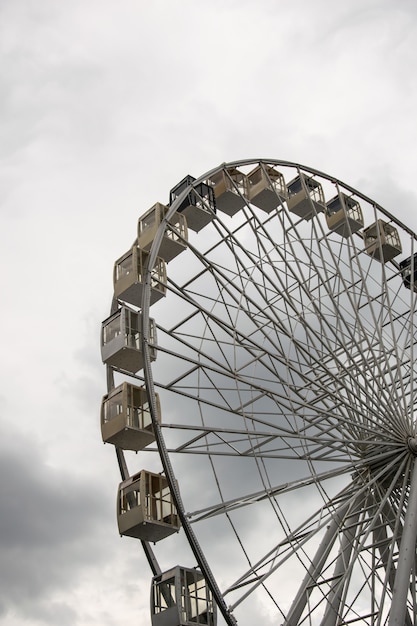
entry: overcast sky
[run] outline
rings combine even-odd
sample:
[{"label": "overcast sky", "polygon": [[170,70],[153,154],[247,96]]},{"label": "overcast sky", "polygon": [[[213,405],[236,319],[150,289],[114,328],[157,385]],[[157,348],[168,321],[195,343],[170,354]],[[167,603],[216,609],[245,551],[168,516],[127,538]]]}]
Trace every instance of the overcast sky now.
[{"label": "overcast sky", "polygon": [[416,79],[417,4],[412,0],[256,0],[150,0],[0,0],[0,155],[0,198],[3,301],[0,412],[0,624],[10,626],[101,626],[149,624],[148,590],[151,574],[139,546],[118,537],[115,513],[115,492],[120,478],[112,449],[101,443],[98,418],[100,400],[105,391],[105,373],[99,354],[99,324],[108,315],[112,293],[112,262],[132,245],[138,216],[157,201],[168,202],[169,189],[188,173],[197,176],[225,161],[254,157],[288,159],[325,171],[371,196],[398,217],[417,228],[416,207],[417,84]]}]

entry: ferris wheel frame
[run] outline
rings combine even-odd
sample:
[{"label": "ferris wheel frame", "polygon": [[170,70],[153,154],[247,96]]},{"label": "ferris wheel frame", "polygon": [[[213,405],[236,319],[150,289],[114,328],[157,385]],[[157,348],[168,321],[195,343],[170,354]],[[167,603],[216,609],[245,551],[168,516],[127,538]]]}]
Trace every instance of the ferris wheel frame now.
[{"label": "ferris wheel frame", "polygon": [[[155,438],[162,465],[183,529],[198,565],[214,598],[215,602],[228,626],[232,626],[237,623],[232,611],[227,605],[209,563],[196,535],[185,509],[160,422],[153,376],[152,357],[153,344],[150,334],[150,319],[151,293],[154,280],[152,273],[164,235],[172,217],[190,193],[199,185],[210,179],[221,170],[246,167],[253,165],[291,168],[295,172],[324,180],[374,207],[376,213],[397,226],[413,240],[417,239],[413,231],[383,208],[362,193],[331,176],[317,170],[291,162],[272,159],[248,159],[222,164],[186,185],[182,192],[170,204],[154,238],[150,249],[144,276],[144,287],[141,300],[141,348],[143,355],[144,380],[147,391]],[[417,442],[414,423],[414,430],[410,433],[403,453],[409,457],[408,473],[409,479],[408,504],[404,521],[389,619],[389,625],[409,623],[407,615],[407,596],[409,587],[410,573],[415,565],[415,543],[417,532],[417,465],[414,461],[417,451]],[[340,504],[339,508],[335,509],[330,517],[329,526],[299,588],[299,593],[295,598],[284,622],[286,626],[297,625],[306,605],[306,590],[317,577],[317,573],[327,557],[332,544],[339,530],[340,522],[347,513],[347,504]],[[145,541],[143,546],[154,575],[162,573],[149,544]],[[123,480],[128,478],[129,474],[123,452],[120,448],[115,448]],[[336,561],[335,568],[342,568],[349,548],[349,536],[345,533],[344,543],[340,553],[343,557]],[[339,590],[334,589],[335,599],[335,606],[342,601]],[[108,382],[110,389],[113,384],[113,373],[108,367]],[[323,619],[323,624],[333,623],[328,610]],[[416,299],[411,289],[411,303],[415,307]],[[117,308],[117,297],[113,300],[112,312]],[[327,615],[330,621],[326,623]]]}]

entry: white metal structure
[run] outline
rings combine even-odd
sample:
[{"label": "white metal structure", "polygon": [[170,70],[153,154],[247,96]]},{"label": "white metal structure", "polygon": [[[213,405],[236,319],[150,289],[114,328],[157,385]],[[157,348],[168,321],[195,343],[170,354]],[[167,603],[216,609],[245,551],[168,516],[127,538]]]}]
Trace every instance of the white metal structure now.
[{"label": "white metal structure", "polygon": [[[249,160],[225,164],[188,183],[173,199],[151,245],[143,282],[140,318],[144,369],[129,378],[146,386],[156,443],[135,454],[116,449],[123,481],[147,463],[160,463],[181,523],[181,530],[170,537],[170,556],[178,543],[178,561],[184,560],[185,536],[194,560],[206,581],[224,623],[247,625],[257,607],[263,606],[265,622],[288,626],[417,625],[416,556],[417,519],[416,360],[416,235],[396,217],[359,192],[332,177],[307,167],[279,160]],[[153,271],[169,219],[192,195],[199,210],[211,213],[200,232],[190,233],[184,251],[168,264],[164,298],[152,304],[151,289],[155,282]],[[257,188],[257,198],[268,197],[268,210],[251,204],[244,177],[258,167],[267,193]],[[227,194],[222,204],[216,189],[217,211],[196,190],[220,184]],[[155,576],[162,575],[158,558],[144,541],[144,547]],[[332,220],[325,202],[339,197],[337,222],[332,229]],[[158,346],[153,345],[149,333],[151,312],[157,326]],[[276,180],[293,182],[293,192],[276,191]],[[109,393],[121,375],[108,365]],[[164,560],[164,540],[156,546]],[[167,571],[176,563],[162,563]],[[159,420],[157,393],[162,407]]]}]

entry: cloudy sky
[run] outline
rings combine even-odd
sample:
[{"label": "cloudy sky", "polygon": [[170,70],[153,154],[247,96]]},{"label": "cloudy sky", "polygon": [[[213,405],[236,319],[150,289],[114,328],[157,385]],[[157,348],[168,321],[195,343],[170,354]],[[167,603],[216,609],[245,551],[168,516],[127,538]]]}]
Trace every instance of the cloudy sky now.
[{"label": "cloudy sky", "polygon": [[120,478],[112,450],[101,443],[98,418],[100,400],[105,391],[105,374],[99,355],[99,324],[108,314],[112,293],[112,263],[133,243],[138,216],[157,201],[167,202],[169,189],[188,173],[197,176],[225,161],[254,157],[288,159],[325,171],[366,193],[403,220],[417,227],[416,211],[417,7],[413,0],[350,0],[341,4],[332,0],[210,0],[117,0],[0,0],[0,154],[0,198],[3,301],[0,407],[0,624],[10,626],[101,626],[149,624],[148,592],[150,572],[139,546],[118,536],[115,515],[115,491]]}]

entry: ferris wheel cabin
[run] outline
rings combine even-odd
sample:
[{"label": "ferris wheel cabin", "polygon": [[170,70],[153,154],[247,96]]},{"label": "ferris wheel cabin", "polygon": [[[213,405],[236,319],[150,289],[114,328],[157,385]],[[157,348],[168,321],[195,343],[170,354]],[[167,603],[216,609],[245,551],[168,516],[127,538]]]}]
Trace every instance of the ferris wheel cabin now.
[{"label": "ferris wheel cabin", "polygon": [[353,198],[341,192],[337,196],[330,200],[326,205],[326,220],[329,229],[345,238],[358,231],[363,227],[364,221],[362,211],[359,203]]},{"label": "ferris wheel cabin", "polygon": [[216,608],[213,602],[212,595],[201,572],[196,569],[189,569],[178,566],[153,578],[151,590],[151,614],[152,626],[194,626],[199,625],[216,626],[217,622]]},{"label": "ferris wheel cabin", "polygon": [[137,538],[144,541],[157,542],[178,531],[180,527],[180,522],[166,478],[160,474],[156,474],[143,470],[120,483],[118,492],[117,507],[118,528],[121,535]]},{"label": "ferris wheel cabin", "polygon": [[413,255],[399,263],[404,285],[408,288],[416,292],[417,292],[417,252]]},{"label": "ferris wheel cabin", "polygon": [[286,200],[288,195],[285,181],[283,175],[272,166],[266,166],[262,164],[256,167],[247,175],[248,185],[248,198],[251,203],[267,213],[269,213],[276,208]]},{"label": "ferris wheel cabin", "polygon": [[402,249],[401,242],[399,236],[398,230],[391,224],[379,219],[373,224],[365,229],[363,233],[365,248],[366,253],[381,262],[387,262],[391,260],[396,256],[401,253]]},{"label": "ferris wheel cabin", "polygon": [[[132,385],[125,381],[103,397],[101,408],[101,429],[103,442],[112,444],[121,449],[128,450],[140,451],[155,440],[149,404],[145,388]],[[158,393],[156,394],[157,420],[160,424],[161,418],[161,413]]]},{"label": "ferris wheel cabin", "polygon": [[297,215],[303,219],[308,220],[314,217],[318,213],[325,211],[325,201],[323,189],[320,183],[314,179],[302,173],[301,173],[288,184],[288,198],[287,203],[289,211]]},{"label": "ferris wheel cabin", "polygon": [[[210,222],[212,221],[216,212],[216,202],[213,187],[203,182],[193,187],[186,196],[177,209],[178,213],[185,215],[188,227],[193,231],[198,232]],[[170,205],[197,179],[188,175],[170,191]]]},{"label": "ferris wheel cabin", "polygon": [[[143,355],[141,345],[141,327],[142,313],[134,311],[124,306],[122,307],[102,323],[101,337],[101,355],[104,364],[126,371],[133,374],[144,368],[144,364]],[[148,341],[150,361],[154,361],[156,358],[157,347],[156,330],[155,320],[149,319],[149,337]]]},{"label": "ferris wheel cabin", "polygon": [[247,194],[247,176],[237,168],[231,167],[232,168],[222,169],[213,175],[208,182],[213,186],[216,204],[216,208],[230,216],[234,215],[245,206]]},{"label": "ferris wheel cabin", "polygon": [[[114,285],[114,296],[118,299],[138,307],[140,307],[142,302],[142,296],[148,257],[148,253],[135,244],[130,250],[117,260],[114,266],[114,273],[113,277]],[[153,304],[166,294],[166,287],[167,281],[165,261],[158,256],[152,269],[151,296],[150,304]]]},{"label": "ferris wheel cabin", "polygon": [[[160,246],[157,254],[167,262],[170,261],[186,249],[186,243],[188,239],[188,232],[186,218],[182,213],[175,212],[168,223]],[[152,208],[139,218],[138,223],[138,245],[142,250],[149,251],[151,247],[159,227],[166,215],[168,207],[160,203],[156,203]]]}]

